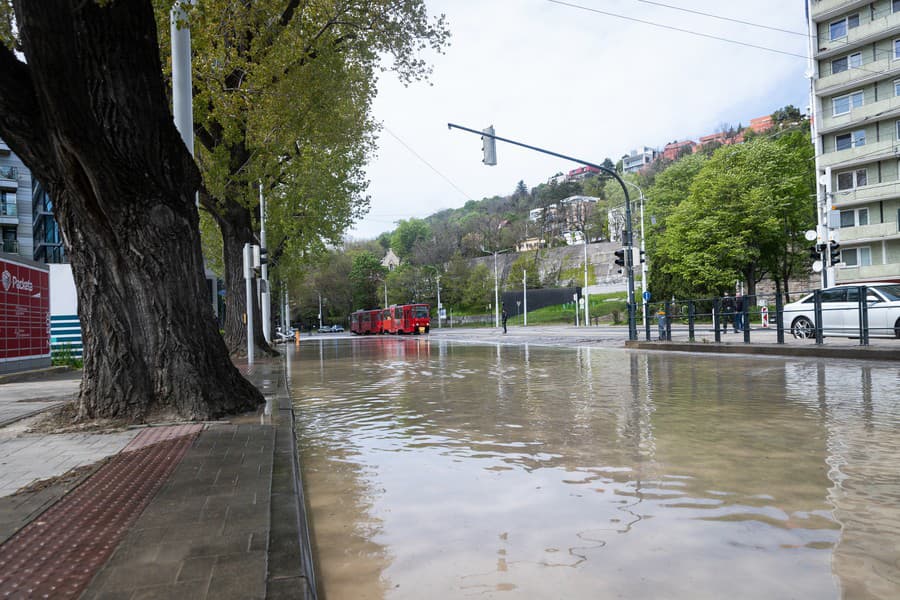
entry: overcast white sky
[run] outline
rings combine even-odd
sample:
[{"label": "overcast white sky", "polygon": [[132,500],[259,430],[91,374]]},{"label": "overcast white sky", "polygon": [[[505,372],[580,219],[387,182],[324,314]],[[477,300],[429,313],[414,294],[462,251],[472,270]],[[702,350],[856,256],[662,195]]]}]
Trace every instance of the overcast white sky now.
[{"label": "overcast white sky", "polygon": [[[806,34],[804,1],[760,0],[741,2],[730,0],[567,0],[569,7],[549,0],[425,0],[430,14],[446,13],[453,38],[445,55],[426,54],[434,69],[430,84],[420,82],[404,88],[390,72],[381,76],[374,114],[384,125],[377,158],[369,165],[371,211],[348,235],[356,239],[372,238],[394,228],[398,219],[421,218],[446,208],[458,208],[469,200],[511,194],[520,179],[530,188],[579,165],[499,142],[497,146],[498,166],[482,166],[481,141],[477,135],[447,128],[448,121],[478,130],[493,124],[498,135],[589,161],[615,160],[641,146],[661,147],[671,140],[693,139],[718,130],[723,123],[748,125],[749,120],[791,103],[805,112],[808,102],[805,37],[702,16],[657,5],[664,4]],[[791,56],[720,41],[584,10],[574,5],[801,55]]]}]

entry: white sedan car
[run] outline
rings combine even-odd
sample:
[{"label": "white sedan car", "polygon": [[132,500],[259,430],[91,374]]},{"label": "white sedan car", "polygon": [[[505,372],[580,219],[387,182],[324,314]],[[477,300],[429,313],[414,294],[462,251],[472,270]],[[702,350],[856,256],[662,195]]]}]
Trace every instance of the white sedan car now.
[{"label": "white sedan car", "polygon": [[[821,290],[821,324],[823,336],[859,337],[859,285],[840,285]],[[867,284],[866,296],[868,319],[868,336],[873,337],[900,337],[900,283],[879,283],[873,282]],[[805,339],[815,337],[815,315],[813,294],[809,294],[800,300],[784,306],[784,322],[789,325],[791,332],[795,338]]]}]

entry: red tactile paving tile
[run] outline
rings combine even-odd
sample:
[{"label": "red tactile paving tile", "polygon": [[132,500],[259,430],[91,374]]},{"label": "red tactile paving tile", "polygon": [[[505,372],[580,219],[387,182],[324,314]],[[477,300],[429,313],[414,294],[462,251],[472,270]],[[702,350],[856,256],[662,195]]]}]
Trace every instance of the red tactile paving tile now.
[{"label": "red tactile paving tile", "polygon": [[85,482],[0,546],[0,598],[76,598],[108,558],[130,526],[140,514],[180,461],[203,426],[201,425],[150,428],[140,433],[127,448]]}]

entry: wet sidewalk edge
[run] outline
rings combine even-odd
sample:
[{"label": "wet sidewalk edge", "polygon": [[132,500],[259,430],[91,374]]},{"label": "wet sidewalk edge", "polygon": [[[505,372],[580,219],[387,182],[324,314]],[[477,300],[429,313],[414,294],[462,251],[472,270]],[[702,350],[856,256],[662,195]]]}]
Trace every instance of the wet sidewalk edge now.
[{"label": "wet sidewalk edge", "polygon": [[296,437],[294,411],[289,388],[285,363],[282,356],[279,382],[273,404],[275,432],[274,458],[273,462],[270,513],[270,530],[266,598],[271,599],[291,599],[316,600],[317,596],[313,556]]},{"label": "wet sidewalk edge", "polygon": [[799,346],[776,344],[757,344],[663,341],[625,341],[625,347],[630,349],[677,352],[730,354],[824,358],[895,361],[900,360],[900,349],[866,346]]}]

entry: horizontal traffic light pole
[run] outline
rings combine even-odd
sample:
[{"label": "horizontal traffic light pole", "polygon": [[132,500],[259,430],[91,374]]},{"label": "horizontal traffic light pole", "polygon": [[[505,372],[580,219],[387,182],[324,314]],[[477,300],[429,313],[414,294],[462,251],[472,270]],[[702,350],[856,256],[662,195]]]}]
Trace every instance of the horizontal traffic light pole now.
[{"label": "horizontal traffic light pole", "polygon": [[[629,340],[636,340],[637,336],[634,295],[634,278],[633,269],[634,263],[631,249],[633,245],[632,240],[632,221],[630,197],[625,182],[616,171],[604,166],[542,148],[494,135],[490,127],[491,132],[481,131],[452,123],[448,123],[448,129],[458,129],[514,145],[597,169],[615,178],[622,188],[625,199],[626,214],[625,247],[629,249],[626,255],[626,266],[628,286]],[[488,164],[496,164],[496,157],[494,154],[493,162]]]}]

